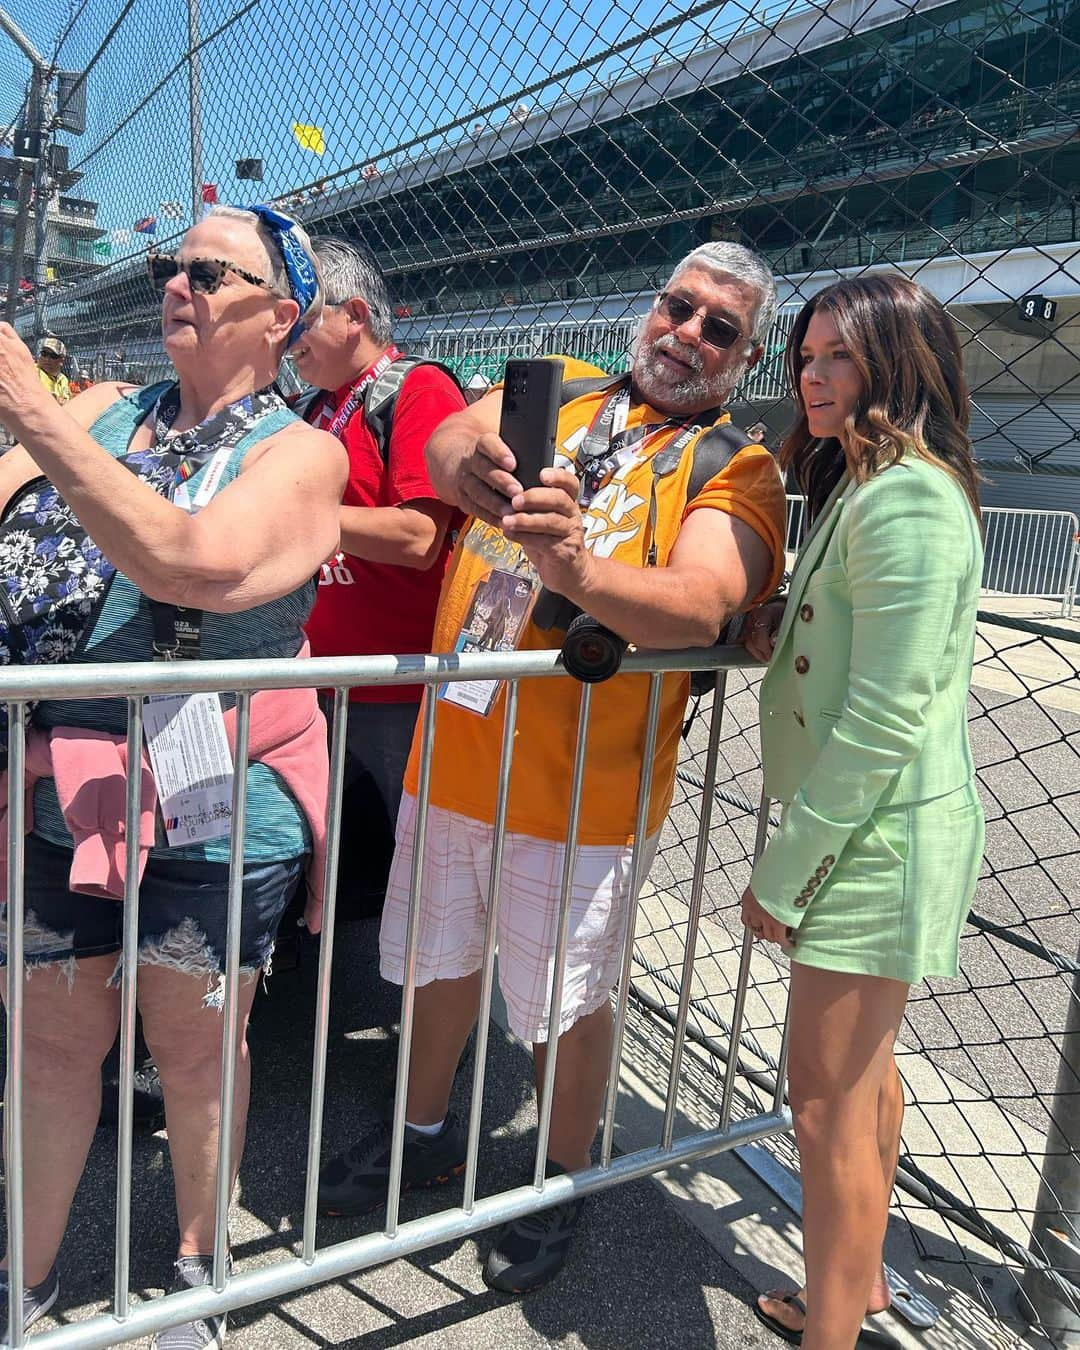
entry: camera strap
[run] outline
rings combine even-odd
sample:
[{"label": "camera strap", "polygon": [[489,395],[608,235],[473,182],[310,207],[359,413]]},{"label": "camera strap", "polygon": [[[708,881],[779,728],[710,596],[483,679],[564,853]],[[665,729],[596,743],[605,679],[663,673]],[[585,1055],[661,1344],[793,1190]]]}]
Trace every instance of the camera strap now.
[{"label": "camera strap", "polygon": [[604,400],[580,442],[573,465],[581,484],[579,504],[584,511],[602,488],[608,484],[622,468],[660,436],[673,430],[680,431],[660,452],[677,460],[691,440],[702,430],[702,422],[671,417],[658,424],[643,424],[632,428],[626,426],[631,404],[631,379],[628,373]]},{"label": "camera strap", "polygon": [[[285,406],[272,386],[255,392],[213,413],[195,427],[174,434],[171,430],[181,407],[178,384],[163,392],[150,414],[152,444],[175,462],[169,500],[189,514],[196,514],[213,496],[227,467],[232,451],[262,417]],[[153,631],[152,647],[154,660],[195,659],[200,655],[202,611],[149,599]],[[206,465],[210,465],[193,497],[189,491],[188,481]]]}]

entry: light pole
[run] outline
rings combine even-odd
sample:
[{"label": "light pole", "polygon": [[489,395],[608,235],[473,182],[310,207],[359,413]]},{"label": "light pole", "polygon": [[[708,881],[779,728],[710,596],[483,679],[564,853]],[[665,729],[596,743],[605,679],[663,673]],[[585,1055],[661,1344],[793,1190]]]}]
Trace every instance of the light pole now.
[{"label": "light pole", "polygon": [[197,225],[202,216],[203,164],[201,98],[201,53],[199,49],[200,31],[199,0],[188,0],[189,88],[189,123],[191,166],[191,224]]},{"label": "light pole", "polygon": [[[35,194],[35,285],[40,290],[45,276],[44,248],[47,207],[46,174],[45,100],[50,71],[46,61],[6,11],[0,8],[0,26],[32,64],[27,102],[24,149],[34,152],[21,158],[18,195],[18,210],[15,223],[5,311],[6,322],[13,322],[18,299],[32,186],[38,185]],[[35,296],[35,330],[40,328],[43,298]]]},{"label": "light pole", "polygon": [[54,188],[50,129],[52,109],[51,82],[47,79],[41,79],[39,101],[40,150],[34,172],[34,339],[39,339],[45,334],[45,296],[47,281],[48,211]]}]

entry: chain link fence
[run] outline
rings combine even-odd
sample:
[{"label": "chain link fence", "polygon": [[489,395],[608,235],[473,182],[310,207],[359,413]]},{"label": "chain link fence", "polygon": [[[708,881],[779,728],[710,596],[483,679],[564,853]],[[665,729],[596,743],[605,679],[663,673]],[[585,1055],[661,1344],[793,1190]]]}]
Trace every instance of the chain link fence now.
[{"label": "chain link fence", "polygon": [[[164,370],[156,304],[141,271],[146,245],[169,248],[209,201],[276,200],[314,229],[368,242],[391,278],[401,344],[448,361],[477,388],[496,378],[507,355],[567,351],[609,368],[624,364],[641,314],[677,258],[705,239],[735,239],[762,251],[781,277],[783,306],[764,361],[741,392],[740,416],[778,436],[789,414],[778,357],[795,308],[837,272],[882,265],[907,269],[947,303],[966,337],[976,440],[991,506],[1075,511],[1080,497],[1080,390],[1077,361],[1080,8],[1073,0],[848,0],[843,4],[646,3],[603,7],[521,0],[498,13],[482,5],[383,5],[358,17],[339,4],[316,12],[294,0],[126,0],[111,6],[21,0],[15,14],[50,64],[40,121],[50,173],[32,208],[48,212],[43,256],[12,261],[18,162],[6,160],[0,267],[19,296],[22,331],[47,329],[70,342],[73,363],[98,377],[150,378]],[[1,117],[9,142],[27,122],[25,59],[4,51]],[[77,136],[58,127],[83,96],[86,129]],[[86,75],[74,92],[54,74]]]},{"label": "chain link fence", "polygon": [[[994,1345],[985,1328],[998,1316],[1016,1324],[1019,1297],[1043,1265],[1075,1282],[1078,1263],[1067,1247],[1078,1240],[1074,1220],[1080,1196],[1075,1150],[1080,1137],[1075,981],[1080,945],[1080,633],[984,613],[979,624],[969,723],[988,832],[982,875],[961,944],[959,981],[930,980],[913,989],[897,1053],[908,1101],[896,1198],[918,1265],[920,1291],[951,1311],[950,1336],[966,1325],[969,1338],[929,1340],[934,1345]],[[738,907],[750,874],[761,782],[757,712],[758,672],[729,672],[703,920],[693,977],[691,1032],[723,1071],[719,1047],[731,1021],[742,932]],[[643,902],[635,955],[635,988],[640,1002],[665,1026],[675,1011],[702,781],[703,736],[694,725],[679,773],[680,787]],[[748,1113],[771,1100],[785,1008],[786,959],[755,949],[739,1083]],[[1059,1193],[1039,1197],[1040,1171],[1052,1116],[1069,1143],[1056,1143],[1072,1166]],[[763,1145],[789,1175],[798,1171],[790,1139]],[[1055,1297],[1077,1306],[1078,1288],[1050,1284]]]},{"label": "chain link fence", "polygon": [[[147,246],[169,250],[209,203],[273,200],[317,233],[340,233],[371,246],[392,284],[399,345],[446,361],[476,390],[498,377],[507,356],[566,352],[612,371],[626,364],[640,318],[677,259],[703,240],[732,239],[762,251],[779,275],[782,305],[763,361],[737,395],[736,418],[775,442],[791,414],[780,367],[783,342],[801,301],[839,274],[883,265],[908,271],[946,303],[961,330],[974,401],[973,433],[990,505],[1032,515],[1080,513],[1080,2],[1076,0],[800,0],[774,5],[639,3],[384,4],[359,11],[334,1],[318,9],[294,0],[19,0],[11,16],[43,57],[42,99],[28,100],[30,64],[0,37],[0,286],[25,338],[51,333],[67,341],[74,371],[146,382],[166,372],[155,299],[144,276]],[[963,980],[915,991],[902,1044],[910,1099],[898,1201],[928,1270],[961,1269],[972,1309],[987,1317],[1005,1308],[1031,1245],[1039,1168],[1080,945],[1077,810],[1080,648],[1068,634],[987,617],[981,626],[972,729],[990,826],[984,875],[962,948]],[[759,784],[754,680],[731,675],[724,747],[728,772],[713,835],[708,944],[698,959],[693,1017],[703,1045],[723,1020],[738,897],[747,874]],[[692,752],[643,913],[636,969],[637,995],[661,1022],[674,1003],[672,947],[684,910],[699,781]],[[1051,594],[1051,577],[1076,580],[1076,531],[1065,524],[1032,566],[1027,546],[998,551],[995,592]],[[756,955],[746,1065],[766,1084],[777,1045],[782,966]],[[1035,1243],[1035,1258],[1063,1271],[1068,1262]],[[63,129],[85,96],[85,130]]]}]

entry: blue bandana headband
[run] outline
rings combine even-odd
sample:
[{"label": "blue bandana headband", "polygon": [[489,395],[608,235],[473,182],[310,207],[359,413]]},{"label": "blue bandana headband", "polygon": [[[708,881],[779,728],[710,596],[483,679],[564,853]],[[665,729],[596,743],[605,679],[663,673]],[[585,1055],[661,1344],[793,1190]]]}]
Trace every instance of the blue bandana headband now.
[{"label": "blue bandana headband", "polygon": [[283,259],[292,298],[300,305],[300,317],[289,334],[287,345],[291,347],[305,331],[304,317],[314,301],[318,288],[318,282],[313,261],[296,234],[293,221],[266,205],[259,204],[243,208],[257,216],[271,232]]}]

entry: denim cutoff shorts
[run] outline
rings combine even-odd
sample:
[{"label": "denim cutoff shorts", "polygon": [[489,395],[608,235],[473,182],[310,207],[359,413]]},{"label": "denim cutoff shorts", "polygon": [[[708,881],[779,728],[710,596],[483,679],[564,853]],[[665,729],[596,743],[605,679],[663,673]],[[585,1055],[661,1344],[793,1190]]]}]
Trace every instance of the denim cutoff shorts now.
[{"label": "denim cutoff shorts", "polygon": [[[150,855],[140,884],[138,934],[140,964],[164,965],[200,976],[216,976],[225,970],[228,902],[228,863]],[[121,952],[124,901],[71,892],[68,885],[72,851],[31,834],[25,840],[24,954],[27,967],[68,962],[84,958]],[[300,879],[306,856],[245,865],[243,876],[240,968],[247,973],[269,968],[279,921]],[[0,968],[7,965],[7,930],[0,926]],[[6,905],[0,905],[0,917],[6,920]]]}]

